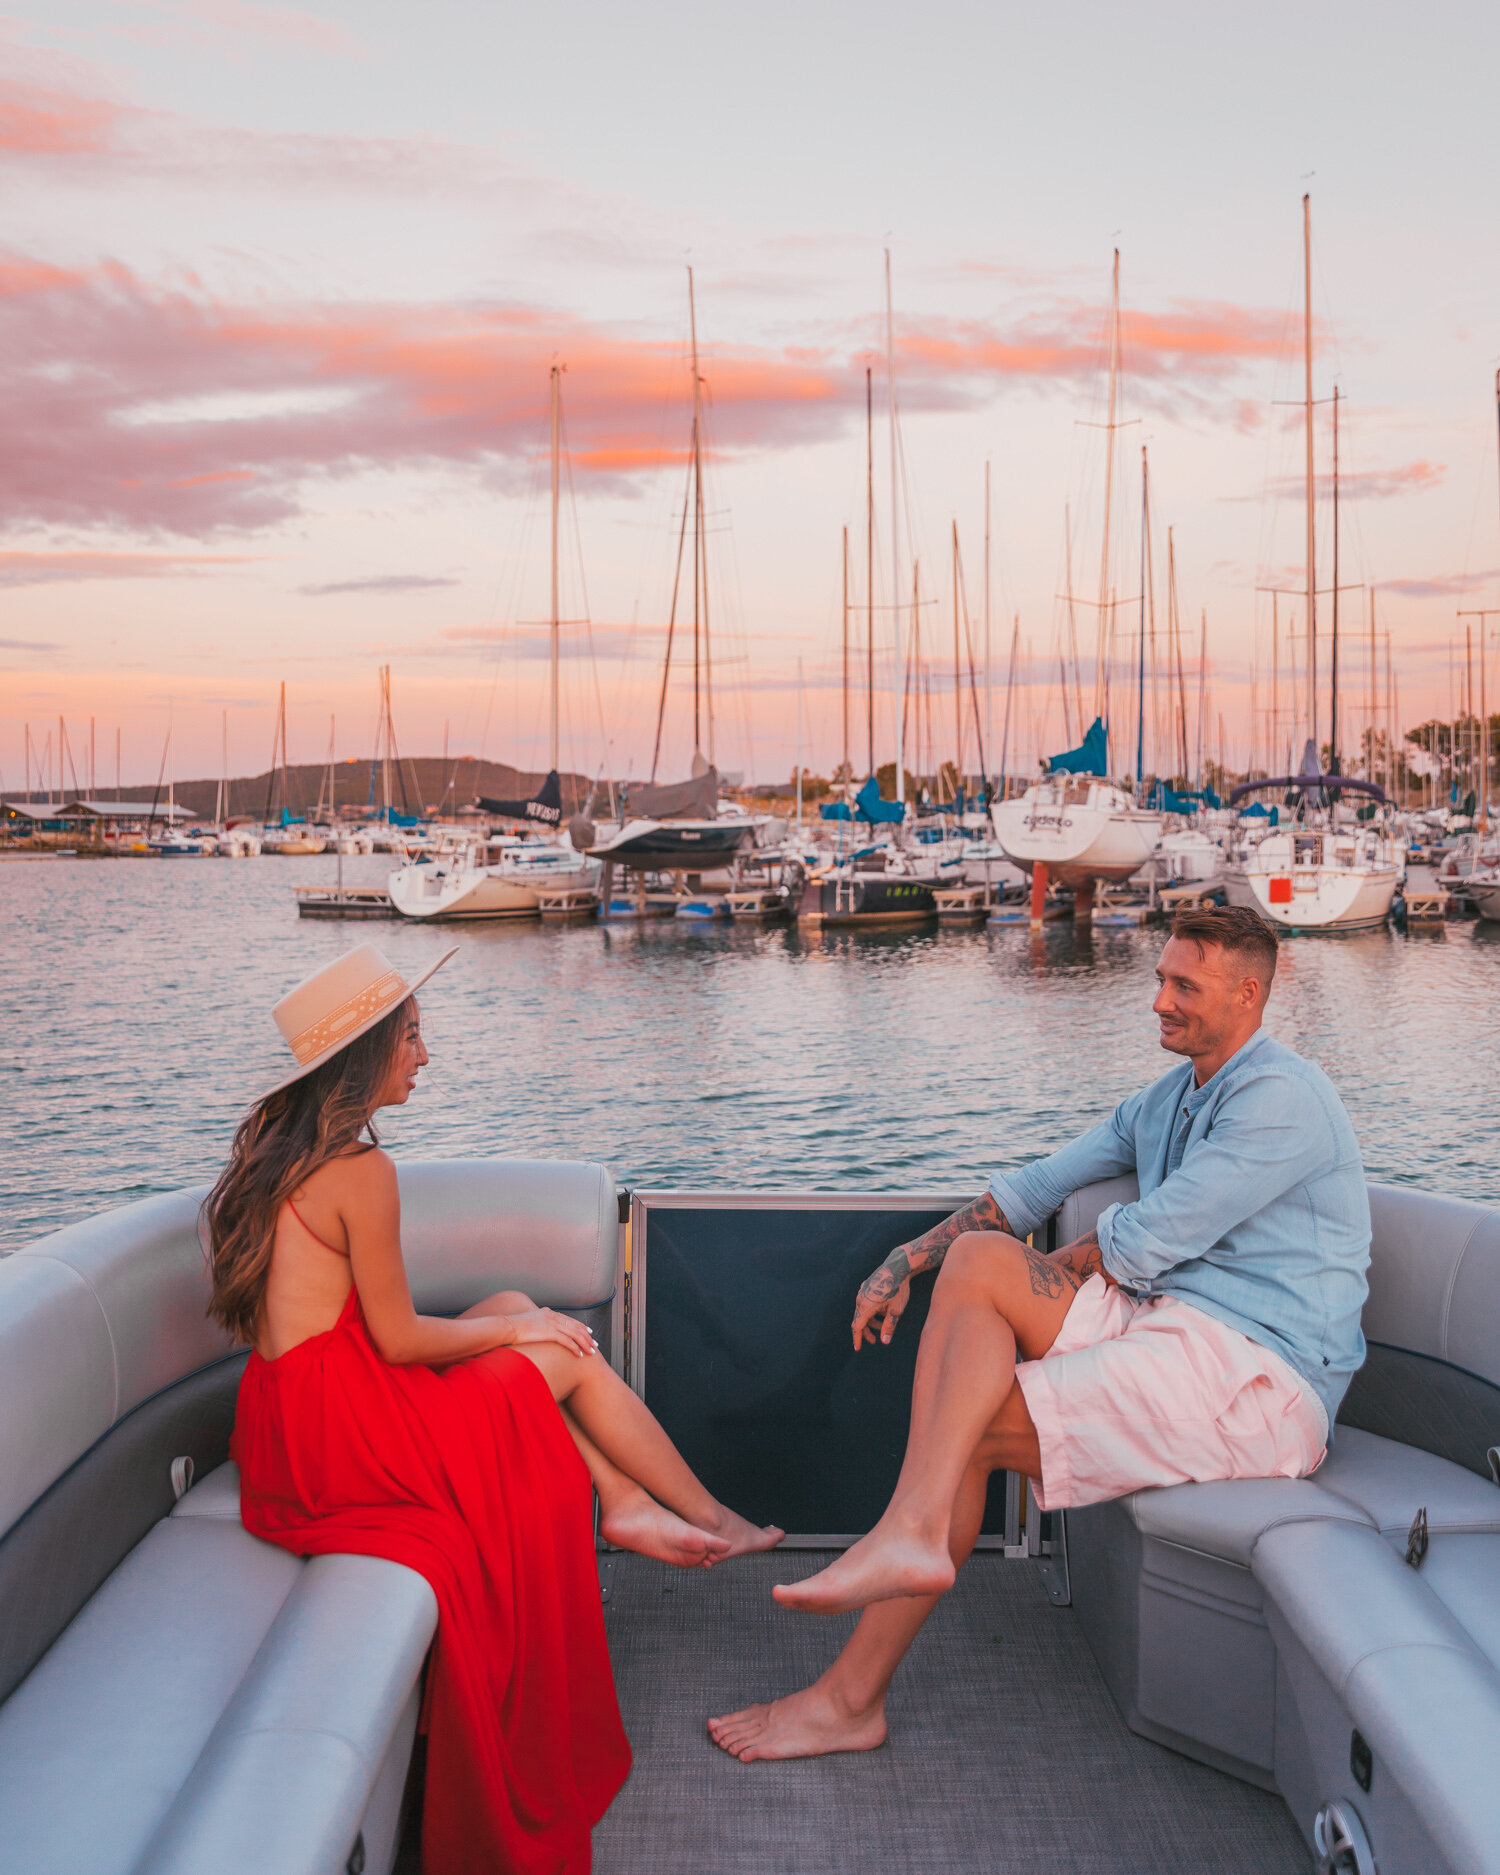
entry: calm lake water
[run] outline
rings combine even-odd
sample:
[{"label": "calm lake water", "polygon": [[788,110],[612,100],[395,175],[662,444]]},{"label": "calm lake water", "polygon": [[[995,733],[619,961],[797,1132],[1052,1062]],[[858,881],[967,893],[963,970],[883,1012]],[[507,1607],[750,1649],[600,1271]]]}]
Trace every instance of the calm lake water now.
[{"label": "calm lake water", "polygon": [[[268,1012],[280,993],[346,947],[368,938],[412,972],[448,942],[463,946],[422,999],[432,1062],[413,1101],[381,1128],[394,1151],[413,1157],[491,1155],[599,1158],[623,1184],[733,1188],[978,1188],[987,1172],[1057,1147],[1166,1066],[1149,1009],[1160,931],[947,931],[811,936],[780,927],[432,927],[299,921],[290,887],[332,878],[331,859],[237,861],[37,861],[0,864],[0,1074],[0,1250],[105,1207],[214,1177],[241,1111],[289,1062]],[[1268,1026],[1326,1068],[1349,1106],[1371,1176],[1500,1200],[1500,1106],[1495,1089],[1500,926],[1453,925],[1442,934],[1294,940],[1285,947]],[[378,881],[389,865],[380,857],[344,862],[347,883]]]}]

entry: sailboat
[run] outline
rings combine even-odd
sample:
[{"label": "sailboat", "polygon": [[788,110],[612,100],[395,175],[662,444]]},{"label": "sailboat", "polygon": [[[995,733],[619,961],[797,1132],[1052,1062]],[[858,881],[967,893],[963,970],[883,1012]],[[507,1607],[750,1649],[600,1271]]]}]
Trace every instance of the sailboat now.
[{"label": "sailboat", "polygon": [[[280,684],[277,721],[273,739],[272,765],[268,777],[263,850],[267,855],[308,856],[320,854],[326,850],[327,841],[308,826],[304,818],[291,817],[288,804],[288,770],[285,681]],[[281,813],[279,822],[271,822],[271,810],[279,767],[281,785]]]},{"label": "sailboat", "polygon": [[[1383,807],[1389,803],[1380,784],[1339,775],[1337,689],[1330,697],[1330,772],[1321,772],[1318,758],[1313,353],[1311,294],[1310,196],[1303,195],[1307,668],[1308,733],[1298,774],[1241,784],[1230,792],[1230,806],[1257,792],[1287,789],[1295,823],[1267,834],[1226,870],[1224,885],[1229,903],[1259,910],[1271,923],[1291,933],[1350,932],[1377,928],[1385,923],[1404,872],[1404,845],[1388,828],[1369,822],[1343,828],[1338,825],[1337,802],[1345,791],[1364,795]],[[1337,684],[1338,503],[1334,493],[1334,618],[1332,684]],[[1337,488],[1337,430],[1335,426],[1335,492]]]},{"label": "sailboat", "polygon": [[[390,902],[402,916],[422,921],[475,921],[536,917],[542,910],[542,895],[568,894],[571,909],[593,911],[600,865],[566,841],[528,839],[513,833],[466,841],[450,856],[437,862],[425,855],[388,876]],[[550,407],[552,523],[551,548],[550,770],[538,791],[525,799],[477,797],[477,805],[493,816],[556,833],[563,814],[559,772],[559,674],[560,638],[558,554],[562,366],[551,367]]]},{"label": "sailboat", "polygon": [[[1143,808],[1131,794],[1108,780],[1108,733],[1102,706],[1079,746],[1049,759],[1046,778],[1028,787],[1019,797],[994,803],[990,814],[997,838],[1008,858],[1033,877],[1033,891],[1050,883],[1072,888],[1087,904],[1098,882],[1120,883],[1130,878],[1151,856],[1161,835],[1162,814]],[[1113,266],[1107,453],[1096,667],[1096,694],[1103,705],[1113,597],[1110,587],[1110,545],[1116,405],[1120,350],[1119,253],[1116,249]]]},{"label": "sailboat", "polygon": [[[689,484],[680,535],[664,659],[651,776],[646,784],[624,784],[618,821],[598,827],[580,815],[570,831],[592,857],[635,870],[699,872],[723,866],[754,842],[755,822],[747,813],[719,811],[719,778],[715,758],[707,541],[704,514],[702,388],[697,341],[693,269],[688,270],[693,400]],[[690,515],[692,538],[693,757],[688,780],[658,785],[657,777],[676,628],[676,613]],[[554,767],[556,762],[554,687]]]}]

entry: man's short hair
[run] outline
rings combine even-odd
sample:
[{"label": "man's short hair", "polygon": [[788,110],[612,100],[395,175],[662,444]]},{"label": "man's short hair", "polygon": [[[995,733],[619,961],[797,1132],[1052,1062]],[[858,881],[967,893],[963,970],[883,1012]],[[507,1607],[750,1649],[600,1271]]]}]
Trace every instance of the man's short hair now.
[{"label": "man's short hair", "polygon": [[1257,979],[1268,995],[1275,974],[1279,941],[1275,930],[1257,911],[1248,908],[1208,906],[1200,909],[1179,911],[1173,923],[1171,936],[1196,943],[1201,951],[1209,945],[1221,948]]}]

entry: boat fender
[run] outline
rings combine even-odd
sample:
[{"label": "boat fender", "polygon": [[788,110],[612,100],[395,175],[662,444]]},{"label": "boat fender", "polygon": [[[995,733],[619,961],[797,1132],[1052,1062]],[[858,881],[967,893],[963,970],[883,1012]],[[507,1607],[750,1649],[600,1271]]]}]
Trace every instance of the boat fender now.
[{"label": "boat fender", "polygon": [[192,1486],[195,1468],[194,1459],[189,1455],[174,1457],[171,1464],[170,1474],[174,1500],[180,1500]]}]

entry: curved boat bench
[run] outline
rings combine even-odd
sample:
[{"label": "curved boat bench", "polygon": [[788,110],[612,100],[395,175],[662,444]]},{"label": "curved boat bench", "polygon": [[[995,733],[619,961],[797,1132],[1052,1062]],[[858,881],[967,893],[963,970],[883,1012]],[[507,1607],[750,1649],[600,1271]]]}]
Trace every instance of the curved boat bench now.
[{"label": "curved boat bench", "polygon": [[[1282,1796],[1320,1854],[1339,1819],[1365,1859],[1333,1863],[1369,1875],[1500,1872],[1500,1501],[1493,1452],[1500,1443],[1500,1211],[1404,1188],[1371,1186],[1373,1245],[1365,1329],[1370,1355],[1343,1402],[1329,1455],[1313,1478],[1177,1486],[1065,1513],[1073,1604],[1105,1678],[1132,1730]],[[1134,1180],[1113,1180],[1072,1195],[1056,1217],[1053,1243],[1070,1243],[1091,1227],[1106,1204],[1135,1196]],[[1418,1513],[1425,1513],[1426,1549],[1411,1540]]]},{"label": "curved boat bench", "polygon": [[[333,1555],[304,1562],[247,1534],[239,1522],[238,1479],[226,1456],[243,1356],[204,1315],[208,1289],[197,1225],[202,1190],[151,1199],[59,1231],[0,1262],[0,1869],[26,1875],[201,1875],[208,1869],[283,1875],[385,1874],[392,1865],[436,1604],[424,1578],[378,1559]],[[616,1187],[601,1165],[497,1160],[416,1164],[401,1168],[404,1243],[418,1309],[453,1314],[489,1293],[515,1286],[588,1322],[608,1351],[621,1238]]]}]

